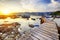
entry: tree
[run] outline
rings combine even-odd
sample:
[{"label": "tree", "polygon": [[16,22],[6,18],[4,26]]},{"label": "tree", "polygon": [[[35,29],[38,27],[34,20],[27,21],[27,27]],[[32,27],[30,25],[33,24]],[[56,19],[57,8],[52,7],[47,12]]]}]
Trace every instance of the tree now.
[{"label": "tree", "polygon": [[50,14],[53,18],[53,20],[59,16],[60,18],[60,11],[55,11],[57,12],[54,12]]}]

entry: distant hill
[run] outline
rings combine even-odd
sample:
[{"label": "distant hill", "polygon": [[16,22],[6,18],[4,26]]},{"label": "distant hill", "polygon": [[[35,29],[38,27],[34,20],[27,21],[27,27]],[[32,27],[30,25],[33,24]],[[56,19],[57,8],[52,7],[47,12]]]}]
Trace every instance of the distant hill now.
[{"label": "distant hill", "polygon": [[23,12],[25,13],[22,12],[18,14],[23,15],[27,15],[31,16],[29,15],[41,16],[52,17],[49,15],[53,12]]}]

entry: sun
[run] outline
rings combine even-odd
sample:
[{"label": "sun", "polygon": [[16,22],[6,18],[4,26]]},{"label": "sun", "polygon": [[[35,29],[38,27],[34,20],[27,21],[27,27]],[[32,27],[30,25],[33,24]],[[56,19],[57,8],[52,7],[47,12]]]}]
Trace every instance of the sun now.
[{"label": "sun", "polygon": [[8,10],[4,10],[2,11],[3,15],[9,15],[10,13],[10,11]]},{"label": "sun", "polygon": [[10,11],[6,10],[5,11],[4,9],[3,14],[6,15],[10,14]]}]

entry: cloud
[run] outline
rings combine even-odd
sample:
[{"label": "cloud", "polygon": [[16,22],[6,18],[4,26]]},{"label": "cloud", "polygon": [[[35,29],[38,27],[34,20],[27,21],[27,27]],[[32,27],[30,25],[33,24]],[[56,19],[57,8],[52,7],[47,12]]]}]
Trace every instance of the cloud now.
[{"label": "cloud", "polygon": [[[60,11],[60,3],[58,1],[52,0],[50,1],[52,2],[47,3],[43,1],[39,0],[0,0],[0,10],[9,10],[15,12],[47,12],[56,11]],[[46,1],[48,0],[44,0]],[[43,4],[43,2],[44,2],[44,3]],[[46,4],[45,5],[45,3],[46,3]]]},{"label": "cloud", "polygon": [[48,4],[48,9],[52,11],[60,11],[60,3],[57,1],[51,0],[51,2],[52,3]]}]

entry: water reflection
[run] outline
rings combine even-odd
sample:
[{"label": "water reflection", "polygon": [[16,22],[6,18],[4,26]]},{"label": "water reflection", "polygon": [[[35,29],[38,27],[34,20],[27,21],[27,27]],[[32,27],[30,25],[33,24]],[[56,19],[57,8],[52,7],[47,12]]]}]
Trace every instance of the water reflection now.
[{"label": "water reflection", "polygon": [[[13,24],[11,23],[18,23],[22,25],[20,26],[19,27],[19,31],[20,31],[24,31],[22,32],[27,31],[31,29],[32,28],[28,26],[40,25],[38,24],[40,24],[40,21],[38,20],[32,20],[30,17],[29,19],[25,18],[20,18],[22,17],[13,19],[9,17],[5,19],[0,19],[0,25],[4,25],[2,24],[7,25]],[[13,26],[15,26],[14,24]],[[11,26],[9,26],[9,27],[10,27]],[[20,30],[20,29],[21,29],[22,30]]]}]

